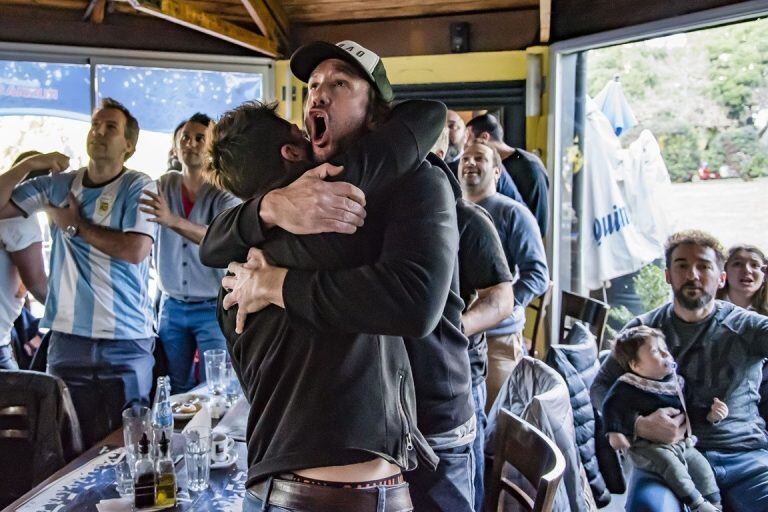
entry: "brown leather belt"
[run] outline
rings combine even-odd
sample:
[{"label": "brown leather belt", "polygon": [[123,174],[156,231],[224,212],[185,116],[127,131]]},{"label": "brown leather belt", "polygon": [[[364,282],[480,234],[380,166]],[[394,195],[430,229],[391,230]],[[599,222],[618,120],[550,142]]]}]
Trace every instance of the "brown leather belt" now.
[{"label": "brown leather belt", "polygon": [[377,512],[411,512],[413,508],[408,489],[408,484],[404,483],[394,486],[381,488],[381,498],[384,502],[383,509],[378,508],[380,496],[379,488],[368,488],[356,489],[321,486],[273,478],[269,487],[269,478],[249,487],[247,492],[251,493],[263,502],[268,498],[268,505],[287,508],[291,510],[313,512]]}]

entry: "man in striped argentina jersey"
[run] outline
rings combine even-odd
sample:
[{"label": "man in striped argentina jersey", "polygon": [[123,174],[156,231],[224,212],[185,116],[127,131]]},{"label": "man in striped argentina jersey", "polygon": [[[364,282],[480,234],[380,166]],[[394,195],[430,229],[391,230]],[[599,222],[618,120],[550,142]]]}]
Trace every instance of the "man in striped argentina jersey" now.
[{"label": "man in striped argentina jersey", "polygon": [[[60,377],[68,384],[80,421],[86,446],[92,445],[121,425],[121,410],[133,404],[148,404],[152,380],[154,338],[148,288],[149,255],[155,234],[155,224],[149,222],[149,215],[140,211],[139,200],[144,189],[157,190],[150,176],[124,168],[124,162],[134,153],[139,131],[138,122],[122,104],[105,98],[93,114],[87,138],[88,167],[64,173],[70,160],[58,152],[25,159],[0,177],[0,218],[27,216],[45,208],[51,221],[53,242],[45,313],[41,325],[52,330],[48,355],[48,372]],[[16,186],[30,171],[50,168],[52,174],[34,179]]]}]

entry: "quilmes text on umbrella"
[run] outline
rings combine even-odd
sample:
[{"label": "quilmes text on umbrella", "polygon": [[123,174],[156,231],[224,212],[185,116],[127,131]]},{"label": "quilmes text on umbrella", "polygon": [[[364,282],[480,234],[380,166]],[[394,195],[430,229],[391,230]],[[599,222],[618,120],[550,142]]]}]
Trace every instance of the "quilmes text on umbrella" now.
[{"label": "quilmes text on umbrella", "polygon": [[614,204],[611,212],[604,216],[595,218],[593,222],[593,236],[598,246],[601,245],[604,238],[618,232],[623,228],[627,226],[631,223],[628,212],[626,207],[619,207]]}]

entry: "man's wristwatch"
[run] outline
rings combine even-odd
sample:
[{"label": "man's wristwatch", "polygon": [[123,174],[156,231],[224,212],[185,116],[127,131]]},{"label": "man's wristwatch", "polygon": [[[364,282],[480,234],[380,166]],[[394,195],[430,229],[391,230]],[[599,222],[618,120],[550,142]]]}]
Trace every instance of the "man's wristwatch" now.
[{"label": "man's wristwatch", "polygon": [[71,224],[65,227],[65,234],[70,238],[75,237],[78,233],[78,227],[75,225]]}]

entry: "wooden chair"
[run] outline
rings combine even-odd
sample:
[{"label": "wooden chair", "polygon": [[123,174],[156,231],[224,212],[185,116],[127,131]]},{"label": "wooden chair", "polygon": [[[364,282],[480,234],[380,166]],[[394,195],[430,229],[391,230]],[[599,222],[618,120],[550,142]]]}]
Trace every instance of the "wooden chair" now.
[{"label": "wooden chair", "polygon": [[611,308],[607,304],[601,301],[569,292],[562,291],[559,336],[558,343],[564,343],[572,324],[567,324],[566,319],[568,318],[588,324],[590,330],[595,336],[596,342],[599,350],[601,348],[604,330],[606,323],[608,310]]},{"label": "wooden chair", "polygon": [[51,375],[30,371],[0,370],[0,459],[0,508],[4,507],[59,469],[83,450],[79,424],[66,387],[61,380]]},{"label": "wooden chair", "polygon": [[[556,492],[565,469],[565,459],[557,446],[546,435],[529,423],[523,420],[506,409],[501,409],[498,416],[492,470],[487,475],[485,486],[486,491],[485,504],[485,512],[498,512],[502,490],[516,499],[524,510],[536,512],[552,512]],[[535,495],[531,496],[519,486],[501,474],[505,463],[509,463],[535,487]]]},{"label": "wooden chair", "polygon": [[540,359],[544,358],[546,351],[546,339],[544,327],[547,309],[551,303],[552,292],[554,283],[550,281],[546,291],[540,296],[534,299],[526,308],[525,312],[526,320],[523,335],[526,340],[530,340],[530,354],[534,357]]}]

